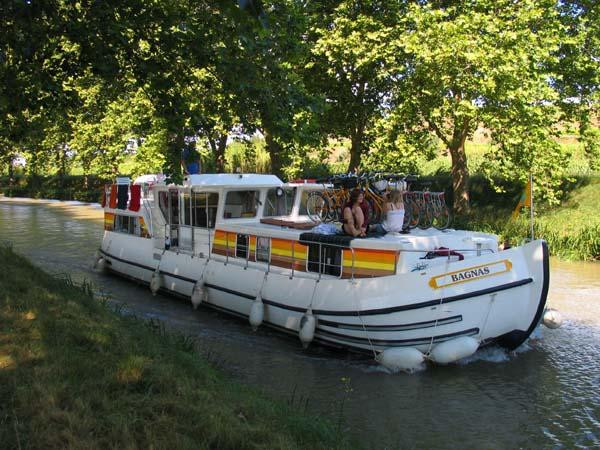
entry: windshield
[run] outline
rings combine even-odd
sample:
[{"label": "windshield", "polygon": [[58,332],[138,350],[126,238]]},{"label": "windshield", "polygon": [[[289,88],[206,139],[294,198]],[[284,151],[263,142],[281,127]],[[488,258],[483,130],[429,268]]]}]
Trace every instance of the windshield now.
[{"label": "windshield", "polygon": [[267,191],[266,202],[263,217],[282,216],[286,216],[291,215],[296,191],[296,188],[283,188],[280,187],[276,188],[272,188]]}]

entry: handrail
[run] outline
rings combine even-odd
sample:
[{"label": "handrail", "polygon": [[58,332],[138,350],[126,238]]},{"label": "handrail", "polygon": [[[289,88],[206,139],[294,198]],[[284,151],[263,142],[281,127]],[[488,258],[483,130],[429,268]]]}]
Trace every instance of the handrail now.
[{"label": "handrail", "polygon": [[[357,248],[333,243],[303,240],[302,245],[316,245],[318,249],[318,260],[309,259],[309,251],[308,247],[306,258],[309,264],[312,260],[313,269],[309,271],[307,266],[307,272],[313,274],[310,278],[317,276],[317,281],[321,281],[323,274],[329,274],[338,278],[348,278],[352,281],[356,280]],[[271,258],[264,262],[257,260],[258,238],[273,238],[264,234],[247,235],[245,241],[230,243],[230,236],[233,232],[225,231],[225,265],[230,264],[230,252],[234,250],[235,264],[242,266],[246,269],[250,266],[250,262],[256,263],[260,265],[253,264],[252,267],[264,267],[266,272],[270,274],[272,265]],[[304,270],[301,271],[303,275],[298,274],[296,270],[297,256],[295,250],[298,240],[290,240],[291,250],[289,256],[279,255],[279,260],[283,262],[283,269],[289,261],[289,278],[292,279],[297,276],[305,277]],[[444,249],[444,254],[431,259],[446,258],[449,262],[454,255],[450,252],[456,252],[481,255],[482,253],[491,254],[495,253],[493,249],[487,248],[457,248],[453,249]],[[350,265],[344,265],[348,258],[343,258],[343,253],[339,253],[339,263],[325,261],[324,248],[332,248],[341,250],[345,252],[350,252]],[[405,248],[389,249],[398,252],[426,255],[430,252],[438,251],[440,247],[423,249]],[[211,230],[209,229],[208,236],[199,236],[199,239],[194,240],[195,245],[202,245],[209,243],[208,260],[211,256]],[[250,257],[252,236],[256,238],[255,258],[251,261]],[[245,249],[245,258],[237,258],[236,255],[242,253]],[[165,229],[170,229],[170,225],[165,223]],[[166,237],[171,239],[170,232]],[[196,252],[196,246],[191,251]]]},{"label": "handrail", "polygon": [[293,279],[295,266],[295,241],[292,240],[291,243],[291,247],[292,249],[291,254],[292,252],[291,261],[291,274],[290,279]]}]

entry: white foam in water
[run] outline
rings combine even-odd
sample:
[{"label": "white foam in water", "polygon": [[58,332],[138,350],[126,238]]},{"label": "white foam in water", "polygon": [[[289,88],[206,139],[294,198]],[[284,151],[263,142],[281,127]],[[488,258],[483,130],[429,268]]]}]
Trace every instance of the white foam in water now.
[{"label": "white foam in water", "polygon": [[[536,342],[540,340],[542,336],[539,326],[532,334],[530,338],[515,350],[511,352],[498,346],[492,345],[482,348],[472,355],[455,362],[456,365],[466,365],[480,361],[496,363],[503,363],[508,361],[520,354],[532,350],[535,346]],[[428,369],[428,366],[432,366],[432,369],[435,370],[435,363],[427,363],[425,360],[419,367],[412,371],[396,370],[391,370],[379,364],[360,365],[360,369],[366,373],[384,373],[392,375],[400,373],[414,374],[422,372]]]},{"label": "white foam in water", "polygon": [[501,363],[510,360],[510,357],[506,350],[500,347],[496,346],[488,346],[478,350],[472,355],[457,361],[457,364],[464,365],[479,361],[484,361],[488,362]]},{"label": "white foam in water", "polygon": [[391,375],[400,374],[404,373],[407,374],[414,374],[422,372],[427,369],[427,363],[423,361],[416,369],[408,371],[406,370],[392,370],[380,364],[361,365],[360,368],[363,372],[368,373],[383,373]]}]

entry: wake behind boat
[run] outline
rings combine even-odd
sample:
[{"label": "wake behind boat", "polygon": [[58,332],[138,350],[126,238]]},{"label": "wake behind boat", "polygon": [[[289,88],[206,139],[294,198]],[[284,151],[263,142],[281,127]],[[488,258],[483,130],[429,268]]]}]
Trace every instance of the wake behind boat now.
[{"label": "wake behind boat", "polygon": [[336,234],[322,234],[309,215],[306,204],[311,192],[322,190],[323,185],[311,183],[284,183],[273,175],[207,174],[186,176],[183,185],[167,185],[152,176],[141,177],[132,184],[126,178],[105,189],[105,230],[96,266],[149,284],[154,293],[159,290],[189,298],[195,307],[201,304],[248,319],[252,327],[266,325],[299,336],[305,346],[314,340],[329,345],[374,353],[385,366],[403,369],[419,364],[426,357],[443,364],[474,354],[477,348],[492,342],[513,350],[526,340],[543,317],[549,282],[548,250],[545,241],[538,240],[500,251],[496,235],[460,230],[415,229],[406,234],[394,233],[362,238]]}]

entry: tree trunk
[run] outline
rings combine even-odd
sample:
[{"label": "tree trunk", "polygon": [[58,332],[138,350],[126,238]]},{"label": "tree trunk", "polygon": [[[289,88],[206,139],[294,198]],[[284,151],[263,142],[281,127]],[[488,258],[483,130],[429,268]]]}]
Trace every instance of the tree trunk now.
[{"label": "tree trunk", "polygon": [[182,183],[183,175],[181,163],[182,150],[185,143],[183,133],[172,131],[169,138],[166,159],[165,163],[166,167],[166,171],[170,176],[171,180],[176,183]]},{"label": "tree trunk", "polygon": [[[362,114],[359,113],[353,116],[354,126],[352,131],[351,140],[350,159],[347,171],[358,173],[360,170],[360,166],[362,157],[364,132],[366,121]],[[358,105],[363,103],[366,81],[360,81],[357,94],[355,99]],[[360,109],[356,110],[360,112]]]},{"label": "tree trunk", "polygon": [[264,128],[262,131],[265,138],[268,154],[269,152],[271,163],[271,172],[278,177],[283,178],[283,166],[282,149],[280,145],[269,131]]},{"label": "tree trunk", "polygon": [[14,183],[14,172],[13,161],[13,157],[11,154],[8,158],[8,166],[9,186],[9,196],[12,196],[12,191]]},{"label": "tree trunk", "polygon": [[351,142],[350,159],[348,167],[347,172],[358,172],[361,160],[361,143],[357,141],[353,138]]},{"label": "tree trunk", "polygon": [[347,172],[357,172],[360,170],[360,166],[362,158],[362,152],[363,148],[362,143],[364,132],[363,127],[360,127],[351,137],[350,161],[349,163]]},{"label": "tree trunk", "polygon": [[429,121],[428,125],[430,130],[434,132],[442,141],[447,147],[450,153],[452,162],[451,174],[452,178],[453,198],[453,208],[454,214],[464,214],[468,213],[470,208],[469,201],[468,182],[469,176],[465,146],[466,139],[469,134],[469,126],[472,120],[466,117],[461,124],[454,123],[453,133],[451,138],[444,134],[434,121]]},{"label": "tree trunk", "polygon": [[465,147],[466,133],[460,140],[451,142],[454,144],[449,146],[449,151],[451,155],[452,163],[452,169],[451,169],[453,193],[454,200],[453,205],[454,213],[459,215],[469,213],[469,202],[468,181],[469,175]]},{"label": "tree trunk", "polygon": [[216,173],[225,173],[225,153],[228,135],[226,134],[221,134],[217,140],[210,138],[208,140],[210,146],[215,158],[215,169]]}]

